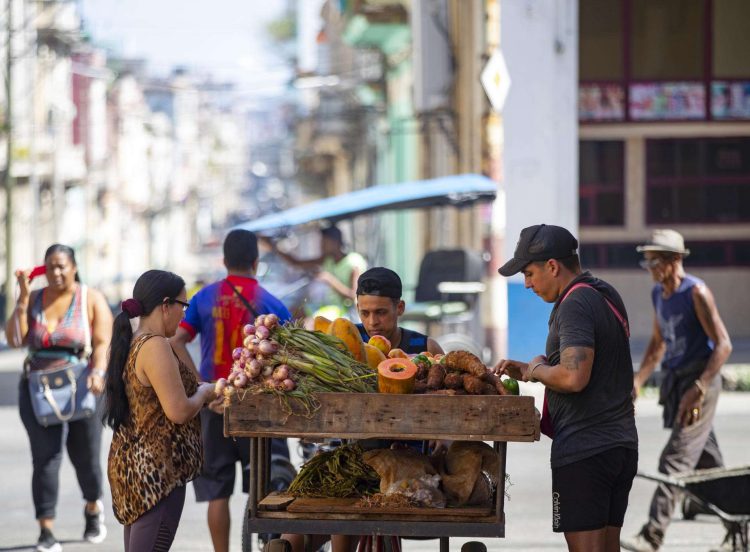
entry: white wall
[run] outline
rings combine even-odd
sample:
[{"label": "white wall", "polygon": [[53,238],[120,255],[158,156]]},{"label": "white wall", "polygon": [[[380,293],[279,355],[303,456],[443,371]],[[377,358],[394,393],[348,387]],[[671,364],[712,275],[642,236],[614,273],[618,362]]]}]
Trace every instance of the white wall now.
[{"label": "white wall", "polygon": [[[503,167],[506,202],[506,224],[503,256],[505,260],[511,258],[521,229],[534,224],[545,223],[563,226],[578,236],[578,187],[577,48],[577,0],[501,0],[501,46],[511,78],[511,86],[503,113],[504,138]],[[543,353],[549,307],[523,288],[522,278],[516,275],[508,282],[508,348],[510,357],[526,361],[536,354]]]},{"label": "white wall", "polygon": [[511,258],[521,228],[542,222],[563,225],[577,235],[578,211],[577,167],[578,141],[577,110],[577,0],[503,0],[501,6],[501,44],[512,82],[503,113],[505,139],[504,152],[504,168],[507,199],[506,257]]}]

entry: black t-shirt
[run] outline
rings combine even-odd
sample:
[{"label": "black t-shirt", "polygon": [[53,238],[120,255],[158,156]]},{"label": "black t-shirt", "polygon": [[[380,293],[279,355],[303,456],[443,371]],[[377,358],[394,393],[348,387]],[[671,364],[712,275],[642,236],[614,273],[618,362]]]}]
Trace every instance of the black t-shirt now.
[{"label": "black t-shirt", "polygon": [[[589,382],[583,390],[577,393],[559,393],[548,389],[549,409],[554,432],[551,454],[552,468],[563,466],[592,456],[609,449],[620,446],[637,450],[638,444],[631,393],[633,386],[633,370],[628,338],[621,324],[606,302],[605,296],[627,321],[627,313],[621,298],[612,286],[585,271],[572,281],[557,301],[550,316],[546,349],[549,365],[560,363],[560,351],[572,346],[580,346],[594,349],[594,359]],[[578,283],[584,283],[590,286],[576,289],[562,301],[569,288]]]}]

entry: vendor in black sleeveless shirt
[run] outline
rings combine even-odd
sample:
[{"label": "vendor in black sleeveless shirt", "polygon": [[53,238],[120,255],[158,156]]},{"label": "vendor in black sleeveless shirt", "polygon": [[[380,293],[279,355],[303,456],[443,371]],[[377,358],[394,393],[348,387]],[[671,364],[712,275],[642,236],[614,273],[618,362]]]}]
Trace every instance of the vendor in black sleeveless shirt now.
[{"label": "vendor in black sleeveless shirt", "polygon": [[405,311],[405,302],[401,299],[402,293],[402,283],[400,277],[393,271],[384,267],[375,267],[366,271],[358,278],[356,291],[357,299],[357,308],[362,324],[357,325],[361,334],[363,341],[367,342],[373,335],[381,335],[389,340],[393,349],[399,348],[408,354],[418,354],[425,351],[435,354],[442,354],[443,350],[435,340],[423,334],[398,326],[398,319]]}]

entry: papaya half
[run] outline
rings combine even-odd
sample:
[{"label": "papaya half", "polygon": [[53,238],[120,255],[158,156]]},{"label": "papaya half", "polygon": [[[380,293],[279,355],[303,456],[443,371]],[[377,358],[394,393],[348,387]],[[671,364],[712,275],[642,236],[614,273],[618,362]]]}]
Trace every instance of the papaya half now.
[{"label": "papaya half", "polygon": [[408,359],[400,358],[391,358],[383,361],[377,366],[378,378],[378,391],[381,393],[404,394],[408,394],[412,393],[414,389],[417,371],[417,366]]}]

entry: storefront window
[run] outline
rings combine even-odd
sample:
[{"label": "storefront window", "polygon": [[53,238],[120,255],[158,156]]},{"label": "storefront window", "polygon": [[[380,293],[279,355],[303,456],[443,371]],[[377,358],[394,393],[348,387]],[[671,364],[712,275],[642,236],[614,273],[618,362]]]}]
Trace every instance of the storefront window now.
[{"label": "storefront window", "polygon": [[750,138],[744,137],[730,138],[680,139],[647,140],[647,193],[646,200],[647,222],[651,224],[674,223],[727,223],[750,222]]},{"label": "storefront window", "polygon": [[750,120],[750,34],[747,30],[750,19],[750,0],[579,0],[579,67],[580,75],[579,98],[579,121],[584,122],[653,121]]},{"label": "storefront window", "polygon": [[624,222],[624,143],[620,141],[601,141],[585,140],[580,142],[579,151],[579,209],[580,225],[585,226],[622,226]]},{"label": "storefront window", "polygon": [[621,0],[579,0],[579,25],[580,32],[579,55],[579,69],[580,79],[584,81],[604,81],[619,80],[623,78],[623,53],[622,4]]},{"label": "storefront window", "polygon": [[[709,241],[697,241],[688,239],[686,244],[691,251],[688,263],[692,267],[750,266],[750,241],[735,240]],[[642,271],[638,263],[643,256],[635,250],[641,242],[619,243],[596,243],[586,242],[579,247],[582,265],[591,269],[629,269]]]},{"label": "storefront window", "polygon": [[712,25],[713,45],[712,52],[713,76],[718,79],[735,79],[750,76],[750,34],[747,29],[750,21],[750,3],[746,0],[714,0]]},{"label": "storefront window", "polygon": [[635,80],[701,80],[704,73],[705,34],[704,30],[705,12],[705,3],[693,0],[632,0],[632,44],[631,77]]}]

